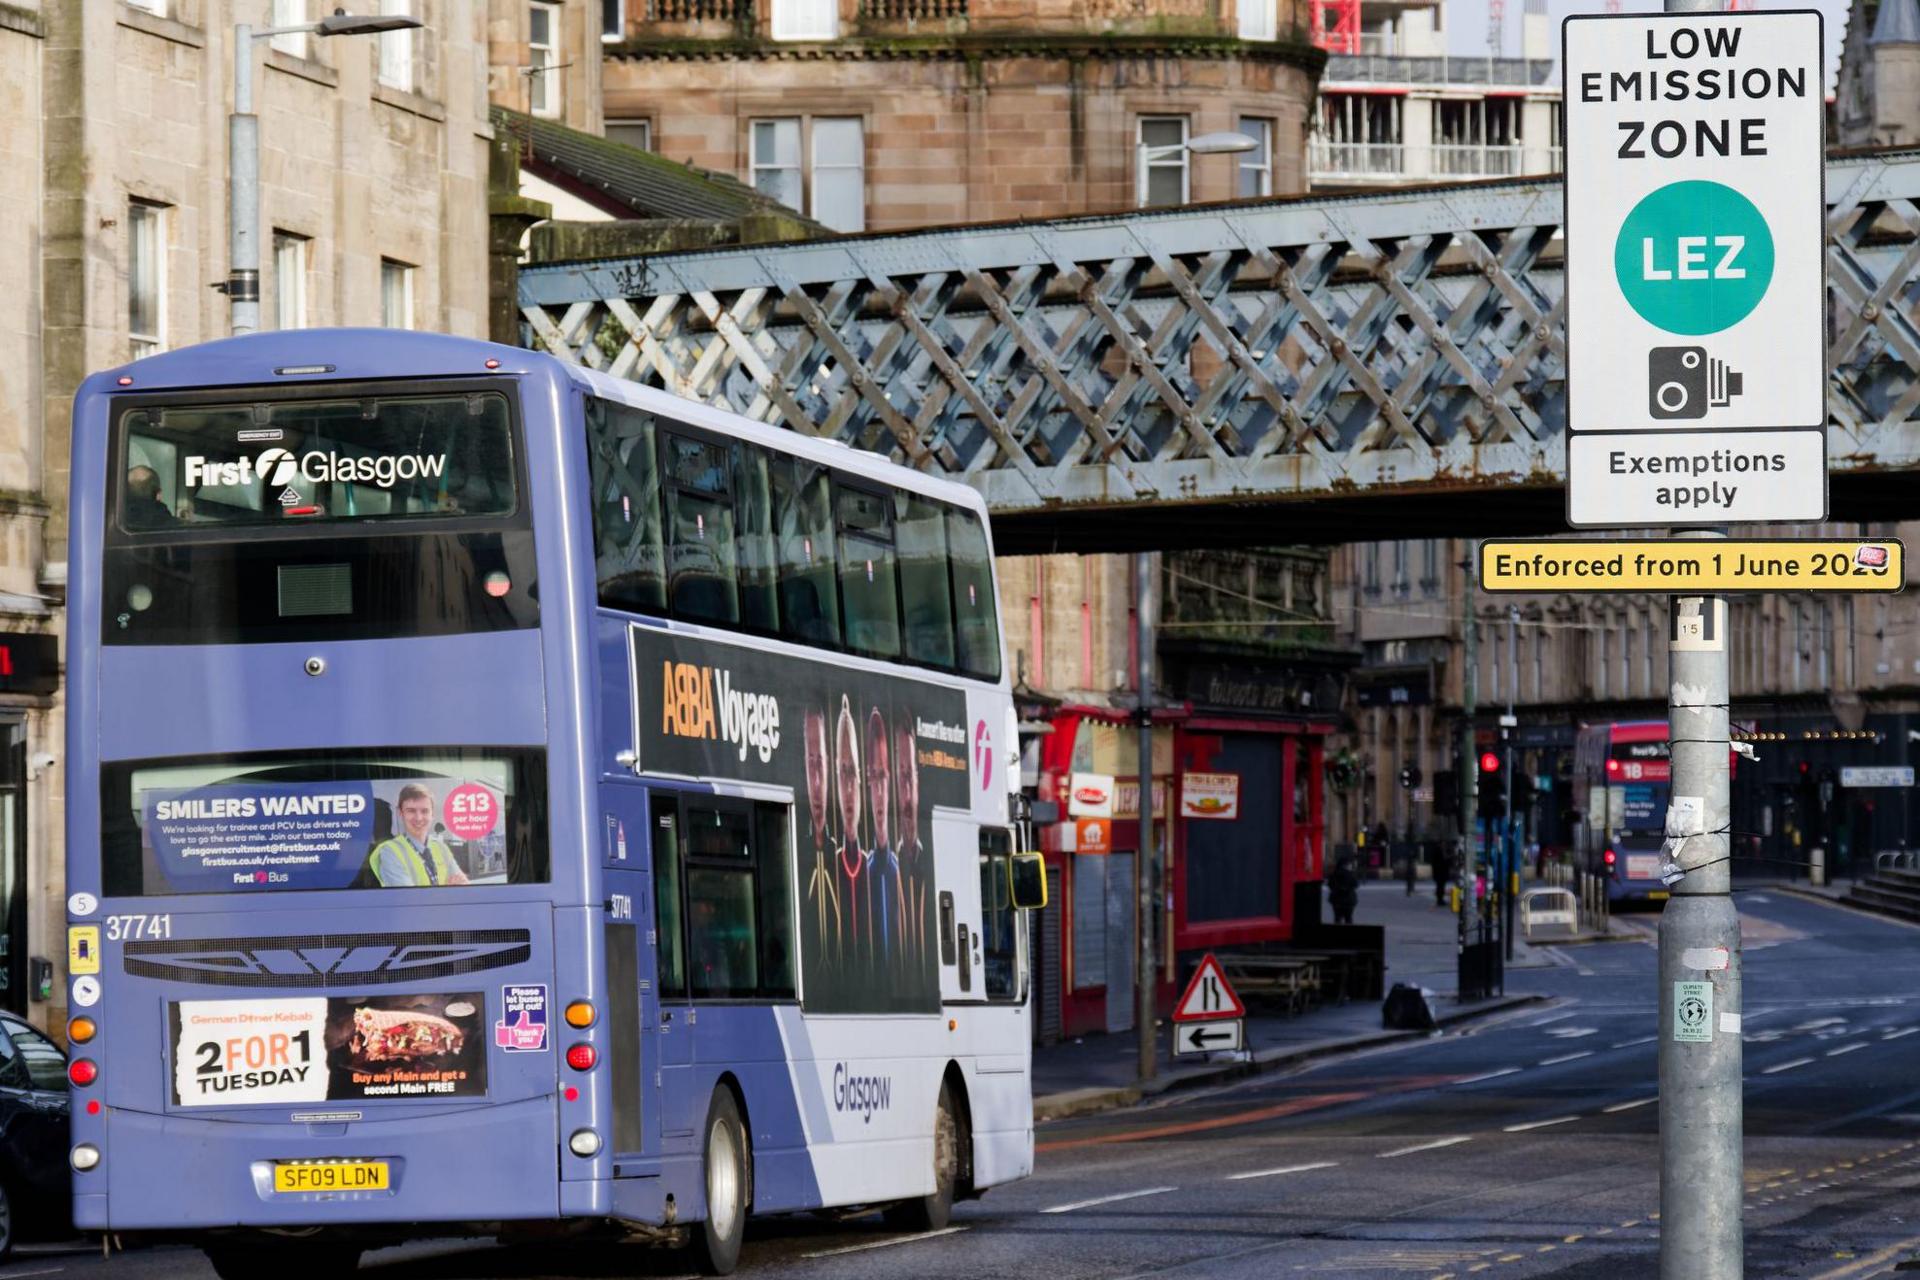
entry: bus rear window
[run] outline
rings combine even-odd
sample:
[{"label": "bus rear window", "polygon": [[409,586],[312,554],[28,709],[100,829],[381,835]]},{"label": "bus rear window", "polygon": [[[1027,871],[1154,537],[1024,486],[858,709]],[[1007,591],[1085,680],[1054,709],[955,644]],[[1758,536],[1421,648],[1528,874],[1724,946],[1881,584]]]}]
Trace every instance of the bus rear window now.
[{"label": "bus rear window", "polygon": [[513,438],[507,398],[496,391],[459,394],[351,397],[220,404],[150,405],[130,409],[120,420],[118,527],[128,534],[155,534],[196,527],[277,524],[293,521],[389,521],[426,517],[509,515],[517,508]]},{"label": "bus rear window", "polygon": [[103,883],[108,896],[368,889],[464,888],[477,885],[546,882],[548,874],[543,754],[527,748],[369,748],[103,763],[101,767]]}]

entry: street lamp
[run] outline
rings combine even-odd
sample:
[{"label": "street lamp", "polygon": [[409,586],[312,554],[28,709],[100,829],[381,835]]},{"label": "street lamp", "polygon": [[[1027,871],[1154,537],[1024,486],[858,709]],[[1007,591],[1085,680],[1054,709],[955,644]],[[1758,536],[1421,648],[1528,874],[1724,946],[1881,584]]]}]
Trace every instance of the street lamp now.
[{"label": "street lamp", "polygon": [[1154,161],[1182,154],[1207,155],[1244,153],[1259,147],[1259,141],[1249,136],[1235,132],[1216,132],[1195,137],[1184,142],[1151,147],[1143,141],[1137,144],[1138,198],[1143,204],[1146,199],[1146,167]]},{"label": "street lamp", "polygon": [[229,117],[229,190],[230,270],[222,288],[229,298],[231,332],[238,334],[256,331],[259,326],[259,122],[253,110],[254,49],[256,42],[287,34],[308,34],[320,37],[375,34],[422,27],[420,19],[401,15],[353,15],[337,8],[334,13],[312,23],[256,28],[246,22],[234,25],[235,80],[234,107]]}]

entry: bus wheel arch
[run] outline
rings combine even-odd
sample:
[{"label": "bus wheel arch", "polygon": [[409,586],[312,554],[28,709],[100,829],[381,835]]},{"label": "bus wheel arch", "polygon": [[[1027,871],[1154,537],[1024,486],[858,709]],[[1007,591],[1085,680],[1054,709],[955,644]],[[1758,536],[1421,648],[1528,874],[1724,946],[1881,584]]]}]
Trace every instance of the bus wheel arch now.
[{"label": "bus wheel arch", "polygon": [[[737,1265],[752,1201],[752,1145],[741,1090],[730,1072],[715,1081],[702,1134],[701,1148],[704,1210],[700,1222],[691,1226],[691,1246],[697,1269],[708,1275],[729,1275]],[[716,1212],[716,1192],[726,1196]]]},{"label": "bus wheel arch", "polygon": [[977,1199],[983,1193],[974,1186],[974,1167],[973,1128],[970,1098],[964,1074],[958,1063],[950,1060],[943,1075],[943,1083],[948,1090],[955,1110],[958,1164],[955,1182],[955,1199]]},{"label": "bus wheel arch", "polygon": [[956,1065],[950,1062],[941,1080],[935,1112],[932,1150],[934,1189],[930,1194],[894,1203],[882,1211],[887,1223],[899,1230],[921,1232],[944,1230],[948,1225],[953,1204],[965,1196],[970,1180],[972,1163],[969,1114],[964,1078]]}]

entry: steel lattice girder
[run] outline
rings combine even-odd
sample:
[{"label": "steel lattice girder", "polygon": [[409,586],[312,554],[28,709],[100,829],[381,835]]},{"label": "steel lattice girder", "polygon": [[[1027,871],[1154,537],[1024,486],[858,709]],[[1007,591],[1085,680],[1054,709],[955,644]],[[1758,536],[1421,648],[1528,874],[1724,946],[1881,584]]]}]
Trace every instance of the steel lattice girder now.
[{"label": "steel lattice girder", "polygon": [[[1177,504],[1355,496],[1362,491],[1477,491],[1488,485],[1559,486],[1565,473],[1561,183],[1541,178],[971,227],[527,268],[519,292],[530,342],[567,359],[971,482],[1002,517]],[[1920,467],[1920,287],[1920,149],[1836,158],[1827,167],[1831,460],[1834,475]]]}]

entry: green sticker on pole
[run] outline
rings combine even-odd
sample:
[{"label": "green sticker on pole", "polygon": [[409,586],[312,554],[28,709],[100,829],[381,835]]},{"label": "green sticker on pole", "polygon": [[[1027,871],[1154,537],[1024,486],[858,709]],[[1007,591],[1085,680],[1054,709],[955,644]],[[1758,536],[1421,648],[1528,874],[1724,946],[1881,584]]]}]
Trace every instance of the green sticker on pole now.
[{"label": "green sticker on pole", "polygon": [[1715,181],[1692,180],[1669,183],[1649,193],[1635,205],[1621,226],[1615,245],[1614,262],[1618,283],[1629,305],[1647,322],[1669,333],[1694,336],[1717,333],[1747,318],[1765,295],[1774,275],[1774,243],[1766,220],[1746,195]]},{"label": "green sticker on pole", "polygon": [[1677,981],[1673,984],[1672,1037],[1676,1042],[1699,1043],[1710,1043],[1712,1038],[1713,989],[1711,982]]}]

